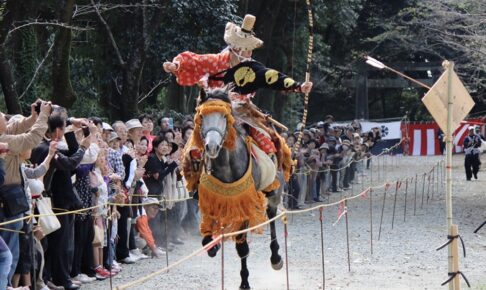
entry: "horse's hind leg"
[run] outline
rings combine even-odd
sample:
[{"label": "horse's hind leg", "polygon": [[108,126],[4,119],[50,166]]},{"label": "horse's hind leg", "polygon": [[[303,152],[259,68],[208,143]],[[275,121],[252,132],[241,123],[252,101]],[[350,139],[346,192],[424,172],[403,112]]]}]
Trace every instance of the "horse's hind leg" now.
[{"label": "horse's hind leg", "polygon": [[[270,258],[272,267],[274,270],[278,270],[282,269],[283,265],[283,261],[281,257],[278,252],[279,250],[279,245],[277,240],[276,233],[275,221],[270,222],[270,227],[271,239],[270,248],[272,253]],[[267,209],[267,215],[270,220],[276,216],[277,209],[276,207],[268,206]]]},{"label": "horse's hind leg", "polygon": [[239,256],[241,260],[241,268],[240,273],[241,279],[240,290],[242,290],[251,289],[248,281],[249,273],[247,266],[247,258],[249,254],[249,248],[246,237],[246,234],[243,234],[236,237],[236,249]]}]

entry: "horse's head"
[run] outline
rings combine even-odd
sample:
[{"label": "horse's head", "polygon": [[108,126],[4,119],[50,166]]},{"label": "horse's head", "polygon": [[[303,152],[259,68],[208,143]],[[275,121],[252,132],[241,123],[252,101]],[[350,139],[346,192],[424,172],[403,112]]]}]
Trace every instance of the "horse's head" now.
[{"label": "horse's head", "polygon": [[[200,127],[200,136],[205,153],[211,160],[217,157],[222,147],[234,143],[235,134],[233,126],[234,120],[231,114],[231,104],[226,90],[217,89],[207,92],[202,90],[199,99],[198,115],[200,119],[196,121],[198,122]],[[228,131],[233,131],[229,135],[233,136],[228,137]]]}]

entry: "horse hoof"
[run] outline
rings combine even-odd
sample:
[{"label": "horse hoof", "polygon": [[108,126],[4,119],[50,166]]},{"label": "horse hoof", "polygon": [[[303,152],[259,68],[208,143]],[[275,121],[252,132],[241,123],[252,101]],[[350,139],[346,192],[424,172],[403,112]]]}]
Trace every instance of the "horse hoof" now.
[{"label": "horse hoof", "polygon": [[249,286],[240,286],[239,290],[251,290],[251,287]]},{"label": "horse hoof", "polygon": [[272,268],[277,271],[282,269],[283,267],[283,261],[282,259],[276,264],[271,264]]},{"label": "horse hoof", "polygon": [[209,257],[213,258],[214,257],[215,257],[220,247],[219,245],[220,244],[216,245],[207,251]]}]

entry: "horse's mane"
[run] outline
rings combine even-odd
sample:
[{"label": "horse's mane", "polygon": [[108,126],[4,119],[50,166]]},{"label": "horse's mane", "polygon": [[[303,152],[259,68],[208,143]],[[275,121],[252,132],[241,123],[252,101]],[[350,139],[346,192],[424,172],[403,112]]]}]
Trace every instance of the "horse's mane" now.
[{"label": "horse's mane", "polygon": [[206,101],[211,100],[220,100],[225,102],[231,104],[231,101],[229,97],[229,92],[230,94],[231,88],[227,86],[226,87],[209,89],[206,91],[203,89],[201,89],[197,102],[198,106],[205,103]]}]

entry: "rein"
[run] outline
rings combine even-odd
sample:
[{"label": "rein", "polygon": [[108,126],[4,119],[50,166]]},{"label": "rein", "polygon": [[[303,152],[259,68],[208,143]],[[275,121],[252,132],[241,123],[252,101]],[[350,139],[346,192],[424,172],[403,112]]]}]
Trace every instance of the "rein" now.
[{"label": "rein", "polygon": [[[194,131],[192,137],[192,144],[199,149],[204,151],[204,144],[203,137],[210,131],[215,131],[222,136],[222,147],[232,151],[236,145],[236,129],[234,128],[234,124],[235,120],[232,114],[231,104],[221,100],[210,100],[201,104],[197,107],[195,117],[194,116],[195,126]],[[219,113],[223,115],[227,122],[226,127],[226,132],[214,126],[209,128],[202,128],[202,121],[203,117],[212,113]]]}]

